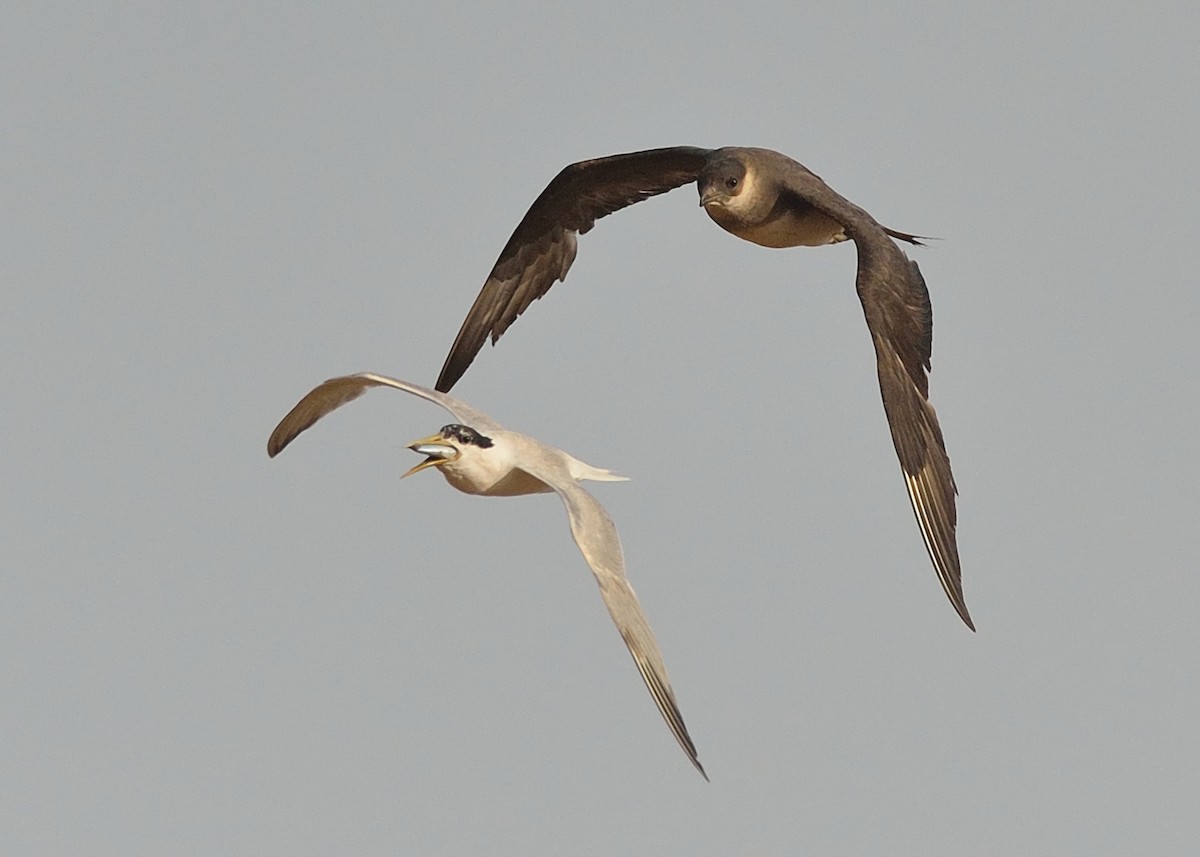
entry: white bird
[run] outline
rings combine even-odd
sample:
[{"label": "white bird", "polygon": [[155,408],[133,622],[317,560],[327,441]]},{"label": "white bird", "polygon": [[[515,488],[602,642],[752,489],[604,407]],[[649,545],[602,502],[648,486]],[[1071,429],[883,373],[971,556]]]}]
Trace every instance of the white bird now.
[{"label": "white bird", "polygon": [[579,480],[623,481],[627,478],[587,464],[529,436],[509,431],[481,412],[448,395],[414,384],[370,372],[330,379],[313,389],[278,424],[268,442],[268,456],[273,457],[324,415],[360,396],[370,387],[389,386],[442,405],[459,422],[444,426],[437,434],[409,443],[409,448],[428,457],[405,473],[404,477],[430,467],[438,468],[451,486],[465,493],[486,496],[508,496],[555,492],[565,504],[573,537],[595,576],[607,608],[663,718],[697,770],[708,780],[678,707],[657,642],[626,575],[621,545],[613,521],[599,502],[579,484]]}]

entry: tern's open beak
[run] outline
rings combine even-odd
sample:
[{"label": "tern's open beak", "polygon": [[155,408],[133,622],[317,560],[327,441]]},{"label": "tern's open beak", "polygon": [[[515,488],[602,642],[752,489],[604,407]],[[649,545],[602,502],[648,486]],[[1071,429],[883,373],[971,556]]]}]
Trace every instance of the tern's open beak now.
[{"label": "tern's open beak", "polygon": [[707,207],[712,204],[719,205],[724,205],[728,199],[728,195],[716,186],[705,189],[701,194],[699,203],[701,207]]},{"label": "tern's open beak", "polygon": [[405,478],[425,468],[444,464],[457,458],[459,453],[440,433],[429,437],[414,441],[408,444],[408,448],[420,454],[428,456],[425,460],[409,469],[401,478]]}]

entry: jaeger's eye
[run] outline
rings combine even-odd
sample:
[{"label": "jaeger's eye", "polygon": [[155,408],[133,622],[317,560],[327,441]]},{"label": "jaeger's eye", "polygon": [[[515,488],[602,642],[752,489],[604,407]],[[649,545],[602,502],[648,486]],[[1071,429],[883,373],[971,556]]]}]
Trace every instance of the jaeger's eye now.
[{"label": "jaeger's eye", "polygon": [[725,180],[726,187],[731,190],[737,187],[738,183],[738,179],[735,177],[730,177]]}]

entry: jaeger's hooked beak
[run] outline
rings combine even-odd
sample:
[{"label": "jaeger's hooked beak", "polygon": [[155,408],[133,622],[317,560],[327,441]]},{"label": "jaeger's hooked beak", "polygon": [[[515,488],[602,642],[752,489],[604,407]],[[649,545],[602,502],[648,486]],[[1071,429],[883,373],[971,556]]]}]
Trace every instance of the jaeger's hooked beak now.
[{"label": "jaeger's hooked beak", "polygon": [[706,208],[710,205],[724,205],[728,199],[728,195],[717,186],[712,186],[705,189],[701,192],[699,205]]},{"label": "jaeger's hooked beak", "polygon": [[425,468],[442,465],[456,459],[459,454],[457,449],[448,443],[445,437],[439,433],[408,444],[408,448],[420,454],[428,456],[425,460],[409,469],[401,478],[405,478]]}]

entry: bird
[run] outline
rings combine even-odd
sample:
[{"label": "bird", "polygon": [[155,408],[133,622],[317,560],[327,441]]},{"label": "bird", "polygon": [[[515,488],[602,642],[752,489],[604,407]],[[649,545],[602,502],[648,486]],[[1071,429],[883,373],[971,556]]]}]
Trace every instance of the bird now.
[{"label": "bird", "polygon": [[565,452],[526,435],[508,430],[484,413],[449,395],[409,382],[373,373],[361,373],[329,379],[306,394],[275,428],[268,441],[268,456],[273,458],[322,417],[375,387],[393,387],[444,407],[457,422],[443,426],[436,434],[408,443],[408,448],[427,457],[404,473],[401,479],[428,468],[437,468],[452,487],[467,494],[502,497],[555,492],[564,503],[574,540],[594,575],[606,607],[665,722],[695,768],[708,780],[676,701],[659,646],[634,591],[627,578],[622,548],[614,522],[599,501],[579,484],[580,480],[627,481],[627,477],[584,463]]},{"label": "bird", "polygon": [[718,148],[668,147],[579,161],[563,168],[538,196],[505,245],[460,328],[434,387],[446,393],[461,378],[489,336],[494,344],[515,320],[556,282],[564,280],[577,254],[577,235],[587,233],[598,219],[641,201],[695,181],[702,206],[714,223],[737,237],[765,247],[819,246],[851,240],[857,247],[856,288],[873,343],[884,410],[912,506],[938,579],[961,620],[974,632],[975,626],[964,600],[956,535],[956,488],[940,425],[929,399],[928,384],[932,344],[932,309],[926,284],[916,262],[909,259],[892,239],[923,247],[923,237],[882,226],[869,213],[837,193],[811,170],[789,157],[769,149],[741,147]]}]

